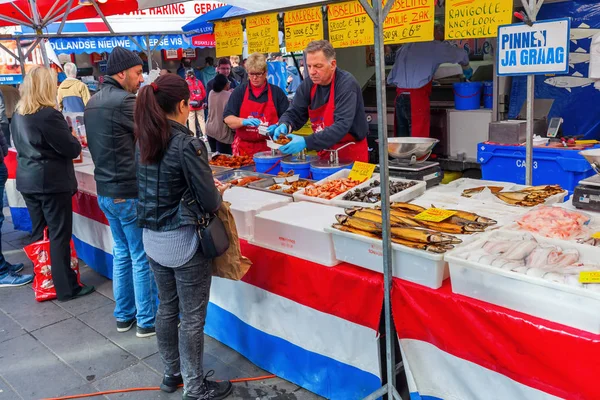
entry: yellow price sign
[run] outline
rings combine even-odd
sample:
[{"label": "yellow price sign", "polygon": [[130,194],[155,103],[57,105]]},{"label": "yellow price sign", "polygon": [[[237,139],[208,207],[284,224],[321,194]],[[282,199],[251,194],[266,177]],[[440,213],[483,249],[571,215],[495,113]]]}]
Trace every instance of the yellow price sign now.
[{"label": "yellow price sign", "polygon": [[496,37],[499,25],[511,24],[513,16],[513,0],[448,0],[445,5],[446,10],[445,17],[445,40],[456,40],[476,38]]},{"label": "yellow price sign", "polygon": [[289,11],[285,13],[284,17],[286,50],[290,52],[297,51],[303,51],[306,47],[308,43],[314,40],[322,40],[324,36],[323,31],[323,17],[321,7],[311,7],[311,8]]},{"label": "yellow price sign", "polygon": [[362,182],[366,180],[371,178],[376,167],[376,165],[374,164],[367,163],[356,161],[353,166],[348,178],[353,180]]},{"label": "yellow price sign", "polygon": [[265,14],[247,17],[246,20],[246,28],[248,47],[248,52],[252,53],[256,52],[261,53],[266,53],[279,52],[279,35],[277,13],[271,13],[269,14]]},{"label": "yellow price sign", "polygon": [[594,233],[591,237],[595,239],[600,239],[600,232],[595,232],[597,233]]},{"label": "yellow price sign", "polygon": [[384,22],[384,30],[383,35],[385,44],[392,44],[412,42],[432,41],[434,38],[434,24],[435,0],[396,0]]},{"label": "yellow price sign", "polygon": [[216,56],[219,57],[225,57],[235,55],[241,55],[243,50],[243,31],[240,19],[223,22],[215,22],[214,29],[215,36]]},{"label": "yellow price sign", "polygon": [[441,222],[451,217],[456,214],[456,211],[442,209],[436,208],[430,208],[416,215],[414,218],[419,220],[433,222]]},{"label": "yellow price sign", "polygon": [[328,5],[328,14],[329,40],[334,48],[339,48],[374,45],[374,27],[373,23],[362,6],[358,1],[347,2]]},{"label": "yellow price sign", "polygon": [[580,272],[579,277],[579,282],[582,283],[600,283],[600,271],[587,271],[585,272]]}]

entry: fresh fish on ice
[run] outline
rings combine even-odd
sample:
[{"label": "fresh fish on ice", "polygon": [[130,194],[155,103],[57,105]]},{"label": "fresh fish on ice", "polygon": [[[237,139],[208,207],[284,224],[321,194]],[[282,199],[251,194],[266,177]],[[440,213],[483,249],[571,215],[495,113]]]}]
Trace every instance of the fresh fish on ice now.
[{"label": "fresh fish on ice", "polygon": [[493,261],[491,265],[495,267],[502,268],[504,265],[509,263],[511,261],[501,258],[497,258],[497,259]]},{"label": "fresh fish on ice", "polygon": [[585,63],[589,63],[590,61],[590,54],[588,53],[583,49],[579,48],[574,52],[569,53],[569,59],[568,61],[571,68],[575,68],[575,64]]},{"label": "fresh fish on ice", "polygon": [[503,254],[503,258],[510,260],[522,260],[528,256],[538,245],[537,241],[531,240],[526,241],[517,242]]},{"label": "fresh fish on ice", "polygon": [[543,268],[548,266],[548,258],[552,253],[557,251],[557,248],[554,246],[539,246],[533,250],[529,255],[526,260],[526,265],[530,267]]},{"label": "fresh fish on ice", "polygon": [[523,267],[523,263],[519,262],[516,262],[512,261],[514,262],[509,262],[505,264],[501,267],[501,269],[509,271],[512,271],[517,268],[522,267]]},{"label": "fresh fish on ice", "polygon": [[539,278],[541,278],[549,271],[538,268],[529,268],[529,269],[526,274],[528,276]]},{"label": "fresh fish on ice", "polygon": [[514,241],[504,240],[496,240],[492,241],[489,241],[484,244],[482,248],[491,254],[500,254],[504,253],[512,247],[515,243]]},{"label": "fresh fish on ice", "polygon": [[577,40],[587,39],[593,37],[595,34],[600,33],[600,29],[590,29],[590,26],[584,23],[581,23],[578,28],[574,28],[570,29],[570,38],[573,43],[577,44]]},{"label": "fresh fish on ice", "polygon": [[556,254],[552,253],[548,258],[548,263],[553,267],[565,267],[571,265],[575,263],[579,260],[579,252],[575,249],[568,249]]},{"label": "fresh fish on ice", "polygon": [[543,279],[553,282],[560,283],[565,283],[565,275],[559,273],[551,272],[547,272],[543,277]]},{"label": "fresh fish on ice", "polygon": [[[553,86],[560,88],[563,88],[570,92],[572,88],[577,88],[590,86],[596,82],[595,80],[583,77],[583,75],[576,71],[573,75],[569,76],[552,77],[545,80],[544,83]],[[596,84],[594,87],[599,90]]]},{"label": "fresh fish on ice", "polygon": [[515,268],[511,271],[523,274],[526,274],[529,268],[530,267],[524,266],[519,267]]}]

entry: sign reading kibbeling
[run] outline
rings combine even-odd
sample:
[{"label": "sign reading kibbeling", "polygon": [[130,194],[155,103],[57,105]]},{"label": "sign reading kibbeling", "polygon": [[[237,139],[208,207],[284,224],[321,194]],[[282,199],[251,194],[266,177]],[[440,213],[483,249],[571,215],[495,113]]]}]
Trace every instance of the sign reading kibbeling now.
[{"label": "sign reading kibbeling", "polygon": [[535,22],[531,27],[526,24],[503,25],[498,28],[497,61],[497,67],[498,75],[525,75],[548,74],[563,74],[569,72],[569,50],[570,18]]}]

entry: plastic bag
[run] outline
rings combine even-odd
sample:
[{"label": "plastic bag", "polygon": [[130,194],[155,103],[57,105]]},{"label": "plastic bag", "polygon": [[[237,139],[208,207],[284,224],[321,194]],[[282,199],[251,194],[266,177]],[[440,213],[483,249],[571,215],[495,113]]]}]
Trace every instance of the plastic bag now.
[{"label": "plastic bag", "polygon": [[[46,227],[44,231],[44,236],[42,240],[31,244],[23,248],[27,256],[32,262],[34,266],[34,273],[33,288],[36,301],[40,302],[49,300],[53,300],[57,298],[52,276],[50,253],[50,242],[48,238],[48,231]],[[75,272],[77,276],[77,282],[81,286],[80,278],[79,263],[72,239],[70,243],[71,255],[71,259],[70,266]]]}]

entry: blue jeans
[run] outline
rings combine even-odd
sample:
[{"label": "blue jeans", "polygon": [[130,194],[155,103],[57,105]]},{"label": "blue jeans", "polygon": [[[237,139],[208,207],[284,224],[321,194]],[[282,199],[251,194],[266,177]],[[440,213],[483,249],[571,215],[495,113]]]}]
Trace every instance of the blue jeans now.
[{"label": "blue jeans", "polygon": [[[4,256],[2,252],[1,232],[3,223],[5,219],[3,212],[3,210],[0,210],[0,274],[8,272],[8,266]],[[5,187],[8,177],[8,173],[6,165],[2,161],[0,164],[0,196],[2,199],[2,205],[3,207],[3,202]]]},{"label": "blue jeans", "polygon": [[108,220],[114,240],[113,255],[113,291],[116,304],[114,314],[117,321],[122,322],[130,321],[135,317],[139,327],[145,328],[154,327],[157,308],[157,288],[145,252],[143,245],[142,229],[137,226],[137,199],[116,199],[98,196],[98,204]]}]

